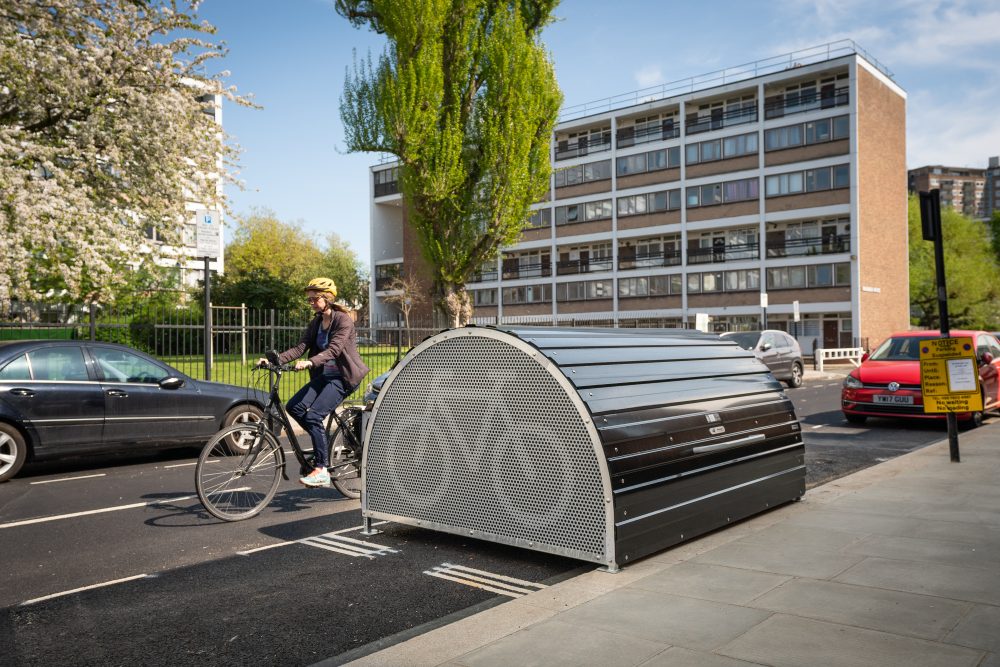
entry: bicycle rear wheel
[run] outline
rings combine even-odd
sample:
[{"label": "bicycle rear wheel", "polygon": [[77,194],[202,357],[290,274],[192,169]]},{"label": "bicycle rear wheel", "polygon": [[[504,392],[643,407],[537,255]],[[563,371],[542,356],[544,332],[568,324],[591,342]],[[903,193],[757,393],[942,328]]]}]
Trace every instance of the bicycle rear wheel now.
[{"label": "bicycle rear wheel", "polygon": [[[272,434],[257,424],[235,424],[219,432],[205,445],[198,460],[195,471],[197,495],[208,512],[215,517],[227,521],[236,521],[250,518],[258,514],[272,499],[279,485],[284,458],[279,444]],[[229,445],[235,439],[247,445],[246,452],[233,453]]]},{"label": "bicycle rear wheel", "polygon": [[[360,498],[362,489],[360,449],[356,449],[353,442],[343,431],[343,427],[338,427],[333,433],[330,439],[330,472],[332,484],[343,495],[348,498],[355,499]],[[349,412],[342,415],[343,422],[358,433],[360,429],[361,410],[356,408],[348,408]]]}]

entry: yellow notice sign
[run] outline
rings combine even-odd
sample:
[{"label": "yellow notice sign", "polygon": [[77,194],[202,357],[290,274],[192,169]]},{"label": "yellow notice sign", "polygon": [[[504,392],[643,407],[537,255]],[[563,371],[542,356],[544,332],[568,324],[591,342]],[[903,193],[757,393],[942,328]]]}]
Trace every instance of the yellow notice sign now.
[{"label": "yellow notice sign", "polygon": [[983,410],[982,399],[979,388],[978,370],[973,339],[966,338],[939,338],[920,341],[920,357],[921,383],[925,413],[971,412]]}]

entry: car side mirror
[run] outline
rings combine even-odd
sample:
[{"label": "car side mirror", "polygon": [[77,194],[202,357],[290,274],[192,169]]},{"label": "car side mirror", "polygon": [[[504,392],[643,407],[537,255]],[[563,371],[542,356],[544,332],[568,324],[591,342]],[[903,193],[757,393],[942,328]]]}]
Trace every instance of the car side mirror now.
[{"label": "car side mirror", "polygon": [[767,351],[771,349],[773,344],[769,343],[763,343],[761,346],[761,351]]},{"label": "car side mirror", "polygon": [[866,361],[869,357],[869,353],[865,352],[861,357],[861,361],[862,363]]},{"label": "car side mirror", "polygon": [[181,388],[184,384],[184,380],[175,376],[170,376],[163,379],[159,382],[159,386],[163,389],[174,390]]}]

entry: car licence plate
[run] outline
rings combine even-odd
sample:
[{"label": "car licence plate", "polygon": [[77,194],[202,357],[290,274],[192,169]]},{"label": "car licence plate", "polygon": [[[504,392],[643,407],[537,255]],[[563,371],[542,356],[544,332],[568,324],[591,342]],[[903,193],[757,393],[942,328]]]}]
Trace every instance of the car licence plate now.
[{"label": "car licence plate", "polygon": [[874,403],[905,405],[913,405],[913,396],[907,395],[874,395],[873,397]]}]

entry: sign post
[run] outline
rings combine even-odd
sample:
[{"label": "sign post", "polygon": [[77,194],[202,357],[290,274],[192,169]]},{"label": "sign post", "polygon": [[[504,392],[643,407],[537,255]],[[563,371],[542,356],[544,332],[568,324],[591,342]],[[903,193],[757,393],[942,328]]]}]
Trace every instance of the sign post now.
[{"label": "sign post", "polygon": [[761,330],[768,328],[767,316],[768,300],[768,294],[765,292],[760,292],[760,306],[762,310]]},{"label": "sign post", "polygon": [[[944,256],[940,209],[940,190],[919,191],[919,200],[923,239],[934,243],[936,276],[940,324],[942,340],[950,337],[950,323],[948,311]],[[948,411],[946,416],[949,441],[950,458],[952,462],[960,462],[957,421],[956,412]]]}]

